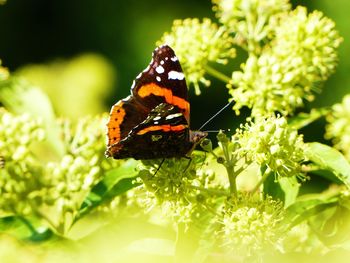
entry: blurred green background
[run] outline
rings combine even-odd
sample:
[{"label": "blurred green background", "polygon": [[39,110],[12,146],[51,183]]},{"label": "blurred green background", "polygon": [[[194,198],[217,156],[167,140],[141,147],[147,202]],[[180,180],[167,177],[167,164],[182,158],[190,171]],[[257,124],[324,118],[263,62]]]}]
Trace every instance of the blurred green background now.
[{"label": "blurred green background", "polygon": [[[155,42],[162,36],[163,32],[170,30],[173,20],[191,17],[209,17],[215,19],[211,7],[211,0],[180,0],[176,1],[156,0],[139,1],[135,0],[124,1],[110,0],[77,0],[73,1],[61,0],[52,1],[42,0],[8,0],[6,4],[0,7],[0,56],[4,66],[8,67],[12,72],[28,64],[37,64],[50,63],[50,68],[57,68],[57,64],[51,64],[58,59],[71,59],[85,53],[95,53],[103,56],[109,64],[100,66],[108,67],[104,72],[103,79],[111,82],[100,86],[102,96],[95,99],[96,104],[102,104],[103,111],[108,111],[111,105],[128,94],[132,81],[137,74],[146,67],[150,60],[151,53],[155,46]],[[328,0],[308,1],[293,1],[293,5],[299,4],[308,6],[310,10],[319,9],[336,22],[337,27],[344,39],[340,49],[340,61],[338,70],[326,84],[321,95],[313,103],[317,106],[330,105],[339,101],[343,95],[350,92],[350,50],[349,46],[350,30],[348,15],[350,8],[350,2],[346,0]],[[192,119],[192,128],[197,128],[226,103],[228,96],[223,83],[214,80],[212,88],[204,89],[200,97],[195,96],[192,89],[190,93]],[[205,129],[229,128],[227,123],[232,123],[232,111],[227,110],[209,125]],[[68,101],[71,93],[71,104],[79,99],[94,104],[94,98],[87,99],[78,95],[85,91],[74,92],[68,88],[60,100]],[[237,69],[246,56],[241,55],[228,67],[224,68],[225,73],[229,75],[232,70]],[[60,74],[50,74],[58,78],[67,79],[64,69],[68,64],[60,63]],[[60,85],[50,84],[60,90]],[[207,109],[204,114],[202,105]]]}]

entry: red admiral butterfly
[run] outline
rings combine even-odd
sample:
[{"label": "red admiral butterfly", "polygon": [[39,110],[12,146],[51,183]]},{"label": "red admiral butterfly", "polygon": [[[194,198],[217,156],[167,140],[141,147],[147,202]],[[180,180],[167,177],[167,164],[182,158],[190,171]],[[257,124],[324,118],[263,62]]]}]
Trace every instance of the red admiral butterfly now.
[{"label": "red admiral butterfly", "polygon": [[198,131],[189,131],[190,106],[188,100],[186,81],[180,64],[173,50],[167,44],[154,49],[152,60],[147,68],[136,77],[131,88],[131,95],[126,98],[119,101],[112,107],[109,120],[107,125],[108,129],[108,138],[106,156],[118,159],[133,157],[135,159],[148,159],[178,157],[186,157],[202,139],[207,136],[207,133]]}]

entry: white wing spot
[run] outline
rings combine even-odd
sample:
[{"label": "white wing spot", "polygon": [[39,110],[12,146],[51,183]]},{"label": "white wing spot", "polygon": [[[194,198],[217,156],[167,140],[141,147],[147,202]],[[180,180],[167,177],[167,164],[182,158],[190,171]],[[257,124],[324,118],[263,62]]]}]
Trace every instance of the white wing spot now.
[{"label": "white wing spot", "polygon": [[160,62],[161,65],[164,65],[164,61],[162,59]]},{"label": "white wing spot", "polygon": [[156,121],[153,123],[157,125],[160,123]]},{"label": "white wing spot", "polygon": [[169,58],[167,57],[165,57],[166,62]]},{"label": "white wing spot", "polygon": [[160,74],[163,73],[164,73],[164,68],[160,65],[158,66],[157,66],[155,70],[156,70],[156,72]]},{"label": "white wing spot", "polygon": [[184,78],[184,74],[181,72],[174,71],[170,71],[168,74],[168,79],[172,79],[183,80]]},{"label": "white wing spot", "polygon": [[174,62],[178,61],[178,58],[175,56],[170,59]]},{"label": "white wing spot", "polygon": [[157,121],[161,119],[162,118],[158,116],[153,119],[153,120]]},{"label": "white wing spot", "polygon": [[175,113],[177,114],[173,114],[166,116],[166,118],[164,119],[168,120],[179,117],[183,115],[182,113]]},{"label": "white wing spot", "polygon": [[157,75],[156,79],[159,83],[161,80],[162,79],[158,76]]},{"label": "white wing spot", "polygon": [[142,73],[139,73],[136,78],[137,79],[139,79],[142,75]]}]

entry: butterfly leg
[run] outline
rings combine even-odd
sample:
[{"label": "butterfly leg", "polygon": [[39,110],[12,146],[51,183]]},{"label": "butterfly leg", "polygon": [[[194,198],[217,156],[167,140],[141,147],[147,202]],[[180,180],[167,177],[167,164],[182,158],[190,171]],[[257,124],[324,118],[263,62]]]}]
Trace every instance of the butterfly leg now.
[{"label": "butterfly leg", "polygon": [[154,176],[155,176],[160,169],[165,160],[165,159],[164,157],[158,166],[157,170],[155,171]]},{"label": "butterfly leg", "polygon": [[192,162],[192,158],[187,156],[183,157],[189,160],[189,161],[186,167],[183,172],[184,174],[190,166],[191,162]]}]

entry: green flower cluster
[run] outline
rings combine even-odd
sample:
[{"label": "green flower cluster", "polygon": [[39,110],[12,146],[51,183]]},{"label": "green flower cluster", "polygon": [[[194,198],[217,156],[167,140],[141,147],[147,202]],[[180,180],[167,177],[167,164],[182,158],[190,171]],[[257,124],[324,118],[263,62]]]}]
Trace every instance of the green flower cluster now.
[{"label": "green flower cluster", "polygon": [[170,33],[165,33],[161,39],[157,44],[168,44],[174,49],[181,63],[187,82],[194,85],[196,94],[200,94],[199,83],[209,86],[211,82],[204,76],[208,68],[208,62],[215,62],[225,64],[228,62],[228,58],[232,58],[235,57],[235,49],[232,47],[233,43],[233,38],[226,32],[224,27],[221,27],[214,23],[210,19],[204,18],[202,22],[198,19],[194,18],[195,19],[175,20],[172,29]]},{"label": "green flower cluster", "polygon": [[297,131],[289,127],[287,121],[284,117],[279,117],[272,116],[268,118],[258,118],[254,121],[241,126],[236,132],[236,133],[232,139],[240,145],[236,152],[237,154],[245,157],[249,161],[255,162],[262,167],[267,167],[268,170],[274,172],[279,176],[292,176],[301,173],[301,162],[305,160],[304,153],[304,145],[302,135],[298,135]]},{"label": "green flower cluster", "polygon": [[165,215],[169,216],[177,222],[190,223],[194,218],[199,216],[205,207],[213,205],[215,199],[212,192],[206,190],[216,184],[216,179],[214,174],[205,174],[201,172],[200,167],[204,161],[203,156],[199,155],[194,155],[189,165],[189,160],[184,160],[168,159],[164,161],[160,169],[156,172],[155,168],[151,166],[152,162],[144,161],[144,169],[140,171],[139,175],[144,184],[140,186],[146,190],[141,206],[145,207],[148,211],[157,205],[161,205],[162,210]]},{"label": "green flower cluster", "polygon": [[294,10],[287,13],[283,13],[276,17],[274,28],[274,37],[270,44],[264,47],[260,55],[250,54],[246,63],[242,65],[242,72],[238,71],[232,73],[232,83],[235,88],[229,85],[230,93],[236,102],[234,109],[238,112],[244,106],[252,107],[252,116],[269,114],[277,111],[284,115],[292,114],[295,109],[303,105],[303,100],[311,101],[314,97],[312,92],[317,91],[316,86],[319,83],[324,81],[333,73],[337,63],[337,55],[336,50],[341,42],[341,39],[335,29],[335,25],[333,21],[323,16],[322,12],[316,11],[308,15],[305,7],[299,7]]},{"label": "green flower cluster", "polygon": [[235,33],[235,43],[241,46],[249,51],[254,53],[260,51],[261,42],[268,37],[273,30],[269,25],[271,17],[284,11],[288,11],[290,8],[289,0],[248,0],[250,1],[242,0],[213,0],[214,7],[213,8],[220,22],[224,24],[229,32]]},{"label": "green flower cluster", "polygon": [[45,137],[43,125],[38,119],[26,114],[16,116],[2,109],[0,113],[0,153],[4,163],[4,168],[0,169],[0,207],[3,214],[19,215],[23,216],[34,215],[44,220],[57,232],[64,234],[74,222],[74,218],[78,215],[80,206],[93,186],[98,183],[106,171],[118,165],[119,162],[109,160],[104,157],[105,124],[108,116],[87,117],[82,119],[75,125],[67,121],[61,121],[62,138],[64,141],[66,153],[59,161],[51,161],[47,163],[42,162],[39,154],[31,146],[43,141]]},{"label": "green flower cluster", "polygon": [[70,227],[79,211],[80,206],[94,185],[99,182],[105,172],[119,164],[119,162],[109,160],[104,157],[105,143],[105,132],[103,128],[107,120],[107,115],[94,117],[87,117],[80,119],[75,126],[67,120],[61,121],[63,133],[63,138],[66,148],[66,155],[62,158],[60,162],[50,162],[46,165],[45,170],[46,178],[50,183],[46,186],[48,194],[45,198],[45,202],[49,204],[53,210],[50,221],[60,232],[65,233]]},{"label": "green flower cluster", "polygon": [[227,202],[222,208],[222,212],[218,219],[218,221],[221,226],[216,235],[220,247],[224,248],[226,253],[233,258],[244,260],[254,257],[254,258],[272,253],[278,249],[277,244],[282,238],[281,234],[283,227],[281,223],[284,218],[283,204],[268,197],[264,201],[256,196],[247,195],[241,197],[234,201]]},{"label": "green flower cluster", "polygon": [[341,103],[335,104],[332,108],[332,112],[327,118],[328,124],[326,127],[326,132],[325,137],[328,139],[332,139],[335,147],[339,150],[343,152],[347,159],[350,160],[350,95],[346,95],[343,99]]},{"label": "green flower cluster", "polygon": [[40,183],[40,165],[30,147],[37,142],[43,141],[45,137],[45,133],[40,120],[27,114],[19,115],[14,115],[1,108],[0,111],[0,154],[3,158],[4,168],[0,170],[0,208],[2,213],[26,215],[32,212],[31,207],[37,194],[38,186]]}]

